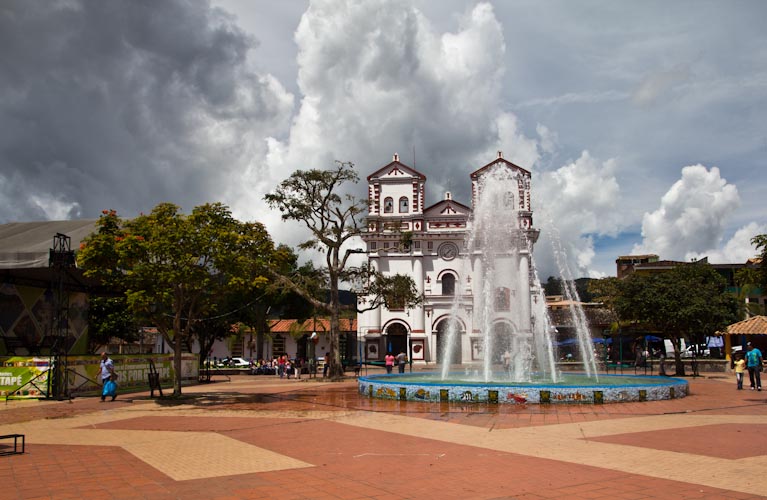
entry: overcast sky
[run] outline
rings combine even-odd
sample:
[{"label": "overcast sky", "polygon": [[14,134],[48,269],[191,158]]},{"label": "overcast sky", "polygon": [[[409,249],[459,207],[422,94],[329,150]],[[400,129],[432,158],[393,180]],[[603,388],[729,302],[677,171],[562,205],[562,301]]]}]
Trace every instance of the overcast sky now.
[{"label": "overcast sky", "polygon": [[552,235],[558,235],[573,276],[615,275],[615,257],[633,253],[658,253],[662,259],[686,260],[707,255],[712,262],[741,262],[755,254],[749,238],[767,232],[767,29],[767,1],[655,1],[511,0],[502,2],[361,0],[78,1],[6,0],[0,4],[0,222],[97,217],[102,209],[113,208],[124,218],[150,211],[158,202],[171,201],[188,211],[200,203],[218,200],[230,206],[239,219],[264,221],[276,241],[294,244],[306,237],[266,207],[262,196],[296,168],[327,168],[337,159],[356,163],[362,178],[390,161],[394,152],[427,176],[427,202],[436,202],[448,189],[456,200],[469,204],[469,173],[494,159],[498,149],[509,160],[533,172],[534,222],[543,231],[535,255],[542,279],[555,272]]}]

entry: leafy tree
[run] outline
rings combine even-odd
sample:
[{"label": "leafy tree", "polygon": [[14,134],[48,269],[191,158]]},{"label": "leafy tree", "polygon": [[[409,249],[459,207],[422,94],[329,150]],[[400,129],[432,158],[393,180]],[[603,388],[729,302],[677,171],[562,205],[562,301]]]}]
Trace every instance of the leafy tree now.
[{"label": "leafy tree", "polygon": [[193,334],[193,328],[197,321],[216,311],[217,300],[233,290],[253,290],[265,286],[268,281],[265,276],[273,251],[272,241],[260,223],[242,223],[233,218],[228,208],[218,202],[195,207],[189,216],[183,215],[177,206],[169,203],[160,203],[148,214],[122,222],[114,211],[106,211],[99,220],[99,226],[111,229],[97,233],[86,240],[79,254],[80,263],[89,275],[99,277],[111,283],[118,283],[125,292],[128,307],[139,319],[155,326],[174,352],[174,395],[181,395],[181,356],[184,345]]},{"label": "leafy tree", "polygon": [[763,290],[767,290],[767,234],[754,236],[751,240],[751,242],[759,252],[759,256],[761,260],[759,271],[759,280],[757,283],[761,288]]},{"label": "leafy tree", "polygon": [[763,313],[763,308],[756,302],[749,302],[748,299],[753,293],[759,289],[760,274],[758,269],[745,267],[737,270],[735,274],[735,283],[737,287],[737,291],[734,295],[738,305],[738,311],[737,315],[739,319],[745,319],[754,315],[759,315]]},{"label": "leafy tree", "polygon": [[551,296],[560,295],[563,293],[562,280],[553,276],[549,276],[546,282],[543,286],[545,295],[551,297]]},{"label": "leafy tree", "polygon": [[701,337],[714,334],[736,320],[737,305],[733,296],[726,292],[726,283],[723,277],[707,264],[687,264],[678,266],[667,272],[652,275],[634,274],[619,282],[619,294],[615,301],[615,308],[621,318],[642,322],[663,333],[673,340],[675,355],[676,375],[685,375],[679,347],[679,340],[685,337],[694,341]]},{"label": "leafy tree", "polygon": [[392,290],[382,275],[373,271],[368,267],[354,268],[348,264],[352,254],[364,252],[350,247],[350,240],[363,232],[362,217],[367,207],[366,200],[358,200],[350,195],[342,196],[341,191],[345,183],[357,183],[360,178],[350,162],[336,162],[335,168],[328,170],[300,170],[293,173],[276,188],[274,192],[265,196],[267,204],[282,211],[282,220],[295,220],[301,222],[310,230],[312,237],[301,244],[299,248],[317,250],[324,254],[325,262],[324,271],[330,296],[326,301],[320,300],[308,293],[304,285],[289,277],[275,276],[280,281],[301,295],[319,309],[328,311],[330,315],[330,353],[329,374],[334,380],[343,376],[343,367],[341,361],[339,323],[341,308],[339,297],[339,283],[352,279],[365,284],[363,294],[370,285],[375,286],[374,297],[368,307],[375,307],[392,300],[397,300],[405,306],[417,304],[420,299],[411,278],[403,276],[400,280],[409,281],[411,286]]},{"label": "leafy tree", "polygon": [[[111,293],[109,295],[91,296],[89,300],[88,315],[89,326],[88,330],[89,344],[91,351],[100,345],[107,345],[112,337],[116,337],[131,342],[138,338],[140,326],[131,310],[121,289],[120,274],[116,272],[118,264],[118,257],[113,244],[115,240],[121,233],[120,220],[114,210],[104,210],[97,224],[98,228],[96,235],[91,238],[92,244],[88,252],[91,256],[90,263],[93,267],[89,275],[95,276],[107,285]],[[78,256],[82,262],[83,245]]]},{"label": "leafy tree", "polygon": [[141,325],[137,322],[135,317],[129,308],[124,294],[116,297],[108,296],[91,296],[88,305],[88,340],[91,353],[97,346],[109,344],[110,339],[117,337],[127,342],[133,342],[139,338]]},{"label": "leafy tree", "polygon": [[588,293],[593,301],[601,303],[609,310],[616,321],[612,326],[612,330],[618,330],[620,319],[617,312],[616,303],[620,296],[621,290],[620,286],[621,280],[615,277],[608,277],[606,278],[590,280],[588,284]]}]

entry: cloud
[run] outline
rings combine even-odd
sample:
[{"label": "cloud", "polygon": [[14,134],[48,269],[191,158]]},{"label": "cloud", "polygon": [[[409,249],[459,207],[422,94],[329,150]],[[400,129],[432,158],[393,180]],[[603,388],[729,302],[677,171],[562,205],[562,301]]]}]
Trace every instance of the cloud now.
[{"label": "cloud", "polygon": [[763,234],[767,234],[767,224],[760,224],[752,222],[738,229],[732,237],[720,248],[713,248],[703,252],[688,252],[685,256],[685,261],[696,260],[707,257],[710,263],[744,263],[749,259],[757,256],[758,252],[751,242],[751,239],[755,236]]},{"label": "cloud", "polygon": [[[294,36],[298,45],[299,83],[302,95],[300,108],[285,139],[270,138],[267,164],[276,179],[295,168],[327,168],[335,159],[355,161],[364,175],[387,162],[393,153],[398,152],[404,162],[429,171],[431,202],[439,200],[442,188],[449,188],[458,199],[469,200],[469,172],[493,159],[499,142],[512,142],[522,136],[515,129],[514,117],[499,112],[501,81],[505,48],[501,27],[490,5],[483,2],[464,14],[456,31],[439,33],[411,2],[378,0],[363,2],[320,0],[311,3]],[[534,148],[524,145],[525,161],[536,156],[528,154]],[[482,164],[474,163],[477,156],[482,158]]]},{"label": "cloud", "polygon": [[677,260],[685,258],[689,254],[702,252],[719,247],[728,220],[741,204],[737,188],[723,179],[717,166],[709,169],[699,164],[682,168],[682,178],[674,183],[667,193],[662,197],[660,207],[653,212],[644,214],[642,225],[643,243],[634,246],[633,253],[656,253],[663,259]]},{"label": "cloud", "polygon": [[287,131],[294,98],[271,76],[252,72],[246,62],[248,52],[257,47],[257,40],[241,31],[227,14],[203,2],[165,1],[157,4],[127,1],[93,2],[72,0],[41,3],[19,1],[5,2],[0,7],[0,174],[1,221],[64,217],[95,217],[103,208],[116,208],[121,215],[132,216],[165,200],[181,204],[188,212],[195,204],[228,199],[230,184],[237,185],[242,173],[256,168],[251,159],[262,156],[267,149],[262,137]]},{"label": "cloud", "polygon": [[690,75],[689,69],[685,66],[681,66],[670,70],[654,72],[646,76],[632,96],[632,100],[636,103],[642,105],[648,105],[654,102],[663,94],[673,87],[675,84],[686,81]]},{"label": "cloud", "polygon": [[536,263],[550,274],[565,265],[575,277],[586,275],[595,276],[599,274],[591,268],[595,254],[593,235],[615,236],[624,224],[619,208],[621,196],[620,188],[615,176],[618,162],[614,159],[603,161],[591,156],[588,151],[583,151],[578,159],[550,172],[544,172],[534,178],[534,205],[536,225],[541,229],[540,240],[536,246]]}]

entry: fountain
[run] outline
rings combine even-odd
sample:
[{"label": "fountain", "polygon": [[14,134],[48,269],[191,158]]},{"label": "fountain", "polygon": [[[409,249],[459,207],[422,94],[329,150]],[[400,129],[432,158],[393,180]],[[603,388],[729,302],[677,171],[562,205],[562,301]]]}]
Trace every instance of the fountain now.
[{"label": "fountain", "polygon": [[[687,394],[687,381],[663,377],[599,375],[584,312],[578,305],[570,306],[583,368],[583,374],[559,374],[552,338],[553,327],[547,313],[545,299],[532,255],[539,232],[533,226],[530,205],[530,173],[505,161],[499,161],[472,174],[474,197],[472,217],[461,255],[460,275],[468,277],[463,293],[455,293],[447,330],[447,339],[439,356],[440,360],[452,360],[456,349],[461,349],[462,324],[466,323],[481,334],[481,341],[475,344],[482,357],[481,365],[464,366],[456,372],[449,362],[443,362],[441,372],[398,375],[367,376],[359,379],[359,392],[372,397],[426,401],[447,401],[509,403],[605,402],[655,400],[682,397]],[[578,299],[561,247],[557,241],[554,250],[566,288],[565,297],[575,305]]]}]

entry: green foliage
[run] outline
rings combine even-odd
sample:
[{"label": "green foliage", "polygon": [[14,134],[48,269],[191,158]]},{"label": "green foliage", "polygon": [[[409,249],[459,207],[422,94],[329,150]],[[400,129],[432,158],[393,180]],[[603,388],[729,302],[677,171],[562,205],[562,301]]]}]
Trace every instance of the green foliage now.
[{"label": "green foliage", "polygon": [[127,307],[139,321],[156,326],[174,351],[176,374],[174,393],[180,394],[180,359],[182,347],[193,334],[193,327],[198,320],[214,315],[222,297],[235,292],[248,293],[264,289],[268,282],[266,276],[271,264],[273,245],[264,227],[258,223],[242,223],[233,218],[228,208],[220,203],[197,206],[188,216],[181,213],[179,207],[170,203],[160,203],[149,213],[128,221],[121,221],[114,211],[105,211],[99,221],[100,231],[84,242],[78,257],[80,265],[86,270],[86,275],[97,277],[109,284],[124,290]]},{"label": "green foliage", "polygon": [[755,246],[759,253],[758,255],[761,259],[758,276],[759,276],[758,284],[762,290],[767,290],[767,234],[761,234],[763,235],[758,235],[752,238],[751,243]]},{"label": "green foliage", "polygon": [[89,300],[88,313],[88,339],[91,353],[97,346],[108,344],[111,338],[118,338],[128,342],[133,342],[139,338],[140,325],[128,307],[126,300],[124,296],[111,297],[91,296]]},{"label": "green foliage", "polygon": [[[678,339],[685,337],[689,339],[700,340],[705,336],[711,335],[737,320],[737,305],[734,297],[726,291],[726,281],[708,264],[689,264],[678,266],[667,272],[649,275],[633,274],[624,280],[617,282],[618,294],[614,299],[614,306],[620,318],[644,323],[651,328],[669,336],[678,346]],[[677,350],[677,374],[684,375],[684,369]]]}]

